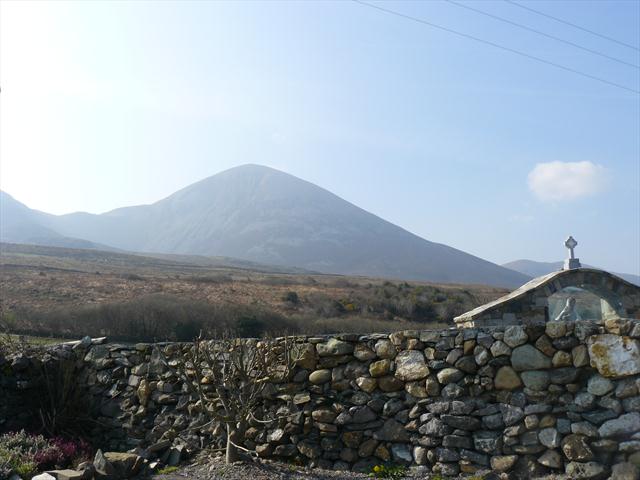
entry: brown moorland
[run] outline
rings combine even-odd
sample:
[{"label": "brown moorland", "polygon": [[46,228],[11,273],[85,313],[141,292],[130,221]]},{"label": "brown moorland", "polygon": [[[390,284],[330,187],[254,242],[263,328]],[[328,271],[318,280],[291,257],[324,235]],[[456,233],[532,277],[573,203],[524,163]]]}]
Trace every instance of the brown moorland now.
[{"label": "brown moorland", "polygon": [[437,284],[350,276],[328,275],[256,264],[227,258],[167,255],[138,255],[126,253],[0,243],[0,300],[3,312],[3,323],[15,333],[69,337],[106,335],[124,341],[189,340],[202,331],[209,336],[229,328],[244,336],[291,333],[315,334],[342,331],[368,332],[441,327],[450,324],[454,316],[503,295],[507,290],[480,285]]}]

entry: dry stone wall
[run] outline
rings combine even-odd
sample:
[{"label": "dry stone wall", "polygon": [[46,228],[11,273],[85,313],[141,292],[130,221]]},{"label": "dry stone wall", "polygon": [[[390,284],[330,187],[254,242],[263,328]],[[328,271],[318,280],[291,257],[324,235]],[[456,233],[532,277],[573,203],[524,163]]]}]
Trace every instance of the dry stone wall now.
[{"label": "dry stone wall", "polygon": [[[437,331],[407,331],[376,335],[338,335],[330,337],[296,337],[305,353],[289,381],[270,384],[263,398],[261,416],[278,418],[268,424],[254,423],[248,430],[243,444],[265,458],[278,458],[326,468],[369,471],[373,465],[388,462],[446,475],[490,469],[523,478],[550,472],[566,472],[572,478],[607,478],[615,465],[618,471],[633,471],[640,461],[640,323],[636,320],[621,319],[601,325],[585,322],[550,322],[544,325],[472,328]],[[92,433],[103,450],[134,450],[143,457],[173,463],[206,445],[223,445],[222,428],[208,429],[201,405],[183,386],[175,369],[179,358],[190,345],[183,344],[87,345],[58,347],[58,351],[79,358],[78,380],[86,388],[98,426]],[[29,395],[26,360],[7,358],[2,361],[3,385],[15,394]]]}]

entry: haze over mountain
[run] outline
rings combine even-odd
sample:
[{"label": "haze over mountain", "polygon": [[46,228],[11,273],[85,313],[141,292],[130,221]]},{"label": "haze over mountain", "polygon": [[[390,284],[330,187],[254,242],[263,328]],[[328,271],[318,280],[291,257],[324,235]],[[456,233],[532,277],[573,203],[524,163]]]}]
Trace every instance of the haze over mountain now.
[{"label": "haze over mountain", "polygon": [[77,213],[58,216],[29,209],[6,194],[2,194],[2,226],[1,241],[60,244],[65,239],[71,242],[83,241],[129,251],[201,255],[227,256],[268,264],[297,267],[320,272],[376,276],[412,280],[464,283],[479,283],[512,287],[528,281],[527,276],[450,247],[423,239],[354,205],[315,185],[280,171],[257,165],[245,165],[222,172],[191,185],[153,204],[120,208],[100,215]]},{"label": "haze over mountain", "polygon": [[[551,262],[539,262],[525,259],[521,259],[503,264],[502,266],[532,277],[539,277],[563,268],[563,261]],[[640,286],[640,276],[633,274],[611,272],[629,282]],[[593,268],[599,268],[584,264],[583,265],[584,267]]]}]

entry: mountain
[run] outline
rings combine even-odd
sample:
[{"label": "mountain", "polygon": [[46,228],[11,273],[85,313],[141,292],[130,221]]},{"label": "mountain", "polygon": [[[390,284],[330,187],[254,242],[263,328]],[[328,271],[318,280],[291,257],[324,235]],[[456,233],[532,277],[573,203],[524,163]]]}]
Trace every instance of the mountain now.
[{"label": "mountain", "polygon": [[[502,266],[532,277],[537,277],[545,275],[554,271],[561,270],[563,267],[563,261],[551,262],[538,262],[530,260],[522,259],[503,264]],[[640,286],[640,275],[611,272],[633,284]],[[583,267],[592,268],[599,268],[584,264]]]},{"label": "mountain", "polygon": [[320,272],[454,283],[481,283],[499,286],[514,287],[526,282],[529,277],[442,244],[430,242],[374,215],[313,184],[277,170],[257,165],[245,165],[225,171],[189,186],[154,204],[121,208],[99,215],[80,213],[56,216],[30,210],[22,211],[23,217],[40,227],[67,238],[77,238],[129,251],[232,257],[261,263],[301,268]]}]

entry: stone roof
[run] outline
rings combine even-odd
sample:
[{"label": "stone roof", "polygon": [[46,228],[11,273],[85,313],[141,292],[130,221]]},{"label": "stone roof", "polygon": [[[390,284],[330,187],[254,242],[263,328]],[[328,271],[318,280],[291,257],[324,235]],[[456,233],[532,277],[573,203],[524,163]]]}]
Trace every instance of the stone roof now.
[{"label": "stone roof", "polygon": [[454,318],[457,325],[466,327],[483,325],[487,326],[523,323],[542,323],[548,321],[548,297],[567,287],[577,287],[592,292],[608,302],[620,317],[640,318],[640,287],[636,286],[617,276],[605,271],[591,268],[577,268],[575,269],[561,270],[533,279],[507,295],[485,304]]}]

